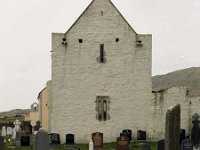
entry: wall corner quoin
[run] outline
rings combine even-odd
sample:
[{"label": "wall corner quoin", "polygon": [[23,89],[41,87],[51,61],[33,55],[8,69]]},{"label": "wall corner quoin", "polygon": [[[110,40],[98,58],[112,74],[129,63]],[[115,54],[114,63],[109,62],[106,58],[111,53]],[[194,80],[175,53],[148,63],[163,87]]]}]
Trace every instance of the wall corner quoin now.
[{"label": "wall corner quoin", "polygon": [[52,51],[54,51],[60,46],[61,46],[62,43],[65,37],[65,33],[52,33],[51,36],[52,47]]},{"label": "wall corner quoin", "polygon": [[152,50],[152,34],[137,34],[136,37],[136,42],[137,46],[144,46],[150,48],[149,50]]}]

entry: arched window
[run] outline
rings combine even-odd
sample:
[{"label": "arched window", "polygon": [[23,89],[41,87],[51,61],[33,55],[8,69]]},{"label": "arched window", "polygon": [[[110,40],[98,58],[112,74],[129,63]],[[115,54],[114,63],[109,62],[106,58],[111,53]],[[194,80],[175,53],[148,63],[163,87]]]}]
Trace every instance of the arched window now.
[{"label": "arched window", "polygon": [[109,111],[109,107],[110,101],[108,96],[97,96],[96,99],[96,107],[97,115],[96,115],[98,120],[101,121],[105,121],[110,119]]}]

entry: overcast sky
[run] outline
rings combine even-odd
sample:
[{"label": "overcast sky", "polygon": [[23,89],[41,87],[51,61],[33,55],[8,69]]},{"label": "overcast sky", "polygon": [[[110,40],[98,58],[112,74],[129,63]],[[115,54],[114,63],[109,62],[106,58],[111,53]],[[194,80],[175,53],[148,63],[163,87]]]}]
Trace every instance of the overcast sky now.
[{"label": "overcast sky", "polygon": [[[46,81],[51,80],[51,52],[51,32],[65,32],[79,16],[91,1],[92,0],[0,0],[0,58],[0,112],[4,110],[29,108],[31,104],[37,100],[38,93],[45,87]],[[153,54],[152,71],[153,75],[162,74],[170,72],[179,69],[191,67],[200,66],[200,0],[115,0],[111,0],[135,30],[138,33],[147,33],[153,35]]]}]

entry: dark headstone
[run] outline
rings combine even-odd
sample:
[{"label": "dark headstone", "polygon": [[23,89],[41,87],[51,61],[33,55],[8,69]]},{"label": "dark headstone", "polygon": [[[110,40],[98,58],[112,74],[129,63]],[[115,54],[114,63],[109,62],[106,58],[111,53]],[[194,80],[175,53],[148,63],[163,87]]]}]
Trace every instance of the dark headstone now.
[{"label": "dark headstone", "polygon": [[117,150],[128,150],[129,148],[129,141],[128,137],[124,136],[120,136],[122,137],[118,137],[117,140]]},{"label": "dark headstone", "polygon": [[28,136],[21,136],[21,146],[30,146],[30,137]]},{"label": "dark headstone", "polygon": [[24,131],[18,131],[16,132],[16,136],[15,145],[17,146],[21,146],[21,137],[26,135]]},{"label": "dark headstone", "polygon": [[142,145],[142,150],[151,150],[151,148],[149,144],[146,143]]},{"label": "dark headstone", "polygon": [[35,126],[34,127],[34,131],[38,131],[41,127],[41,122],[39,121],[37,121]]},{"label": "dark headstone", "polygon": [[146,140],[146,131],[138,130],[137,133],[137,140]]},{"label": "dark headstone", "polygon": [[35,139],[35,150],[50,150],[49,138],[48,134],[45,130],[41,128],[36,134]]},{"label": "dark headstone", "polygon": [[0,150],[3,150],[4,140],[4,139],[1,135],[0,137]]},{"label": "dark headstone", "polygon": [[181,129],[180,132],[180,145],[184,139],[185,141],[186,136],[186,132],[185,129]]},{"label": "dark headstone", "polygon": [[200,127],[199,123],[200,125],[199,116],[198,114],[195,114],[192,116],[193,120],[192,122],[193,124],[191,136],[192,141],[194,145],[196,145],[200,144]]},{"label": "dark headstone", "polygon": [[60,144],[60,138],[59,134],[53,133],[49,134],[50,145],[51,144]]},{"label": "dark headstone", "polygon": [[32,128],[33,128],[31,124],[29,123],[30,124],[26,124],[25,127],[25,133],[29,135],[33,134],[32,133]]},{"label": "dark headstone", "polygon": [[129,142],[130,145],[130,141],[132,140],[132,130],[128,129],[126,129],[122,131],[122,134],[128,138]]},{"label": "dark headstone", "polygon": [[66,144],[69,145],[73,145],[74,143],[74,134],[66,134]]},{"label": "dark headstone", "polygon": [[180,104],[178,104],[173,107],[168,109],[166,114],[165,131],[165,150],[180,150]]},{"label": "dark headstone", "polygon": [[94,150],[102,150],[103,148],[103,133],[97,132],[96,133],[92,133],[92,138],[94,145]]},{"label": "dark headstone", "polygon": [[189,139],[185,139],[184,141],[183,139],[181,146],[181,150],[193,150],[193,145],[191,140]]},{"label": "dark headstone", "polygon": [[166,140],[162,139],[158,141],[157,144],[157,150],[164,150],[164,147],[165,141]]}]

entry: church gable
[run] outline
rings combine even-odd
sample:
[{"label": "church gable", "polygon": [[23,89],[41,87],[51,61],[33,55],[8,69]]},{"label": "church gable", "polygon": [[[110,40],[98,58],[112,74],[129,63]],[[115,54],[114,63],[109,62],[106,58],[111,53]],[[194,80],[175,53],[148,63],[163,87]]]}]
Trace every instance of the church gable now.
[{"label": "church gable", "polygon": [[134,30],[126,20],[121,14],[118,10],[110,0],[93,0],[85,10],[80,16],[69,29],[66,33],[67,34],[78,34],[77,31],[86,32],[91,32],[91,29],[93,32],[96,30],[92,30],[97,28],[99,29],[99,32],[103,33],[107,32],[106,29],[121,30],[126,26],[126,29],[130,31],[129,32],[131,31],[131,33],[137,34]]}]

